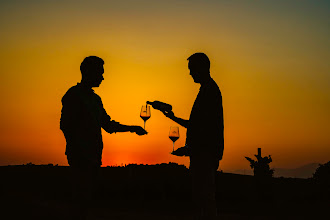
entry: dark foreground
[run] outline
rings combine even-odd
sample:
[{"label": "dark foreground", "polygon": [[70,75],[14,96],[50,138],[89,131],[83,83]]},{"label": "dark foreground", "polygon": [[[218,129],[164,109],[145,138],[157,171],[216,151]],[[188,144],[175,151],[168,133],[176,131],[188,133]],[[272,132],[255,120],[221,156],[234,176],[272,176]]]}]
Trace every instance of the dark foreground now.
[{"label": "dark foreground", "polygon": [[[173,220],[178,219],[192,219],[191,213],[191,206],[189,172],[185,167],[174,164],[162,164],[153,166],[131,165],[124,167],[107,167],[101,168],[102,183],[99,188],[98,194],[94,199],[93,205],[89,211],[89,219],[94,220],[116,219],[120,220],[137,219],[169,219]],[[330,203],[329,194],[321,187],[310,179],[276,178],[261,193],[256,186],[254,177],[224,173],[217,173],[217,202],[219,213],[219,219],[330,219]],[[71,192],[68,167],[48,166],[14,166],[0,167],[1,177],[1,198],[2,206],[1,219],[70,219]]]}]

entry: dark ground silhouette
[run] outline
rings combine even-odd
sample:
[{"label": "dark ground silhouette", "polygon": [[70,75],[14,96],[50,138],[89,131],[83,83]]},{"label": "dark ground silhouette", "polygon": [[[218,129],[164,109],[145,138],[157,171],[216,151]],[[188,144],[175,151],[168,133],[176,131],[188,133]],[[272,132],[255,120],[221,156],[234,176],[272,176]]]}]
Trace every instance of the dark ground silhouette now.
[{"label": "dark ground silhouette", "polygon": [[[124,167],[101,167],[101,178],[98,196],[94,198],[88,219],[191,219],[191,183],[188,169],[181,165],[171,164],[147,165],[128,165]],[[269,200],[262,200],[257,196],[254,177],[234,174],[217,172],[216,178],[217,184],[216,200],[219,213],[218,219],[327,219],[329,203],[330,203],[329,195],[325,195],[316,182],[311,179],[273,178],[273,197]],[[1,196],[3,212],[0,212],[2,216],[10,215],[6,219],[70,219],[69,207],[71,203],[70,172],[69,167],[64,166],[38,165],[28,165],[0,167],[1,177]]]}]

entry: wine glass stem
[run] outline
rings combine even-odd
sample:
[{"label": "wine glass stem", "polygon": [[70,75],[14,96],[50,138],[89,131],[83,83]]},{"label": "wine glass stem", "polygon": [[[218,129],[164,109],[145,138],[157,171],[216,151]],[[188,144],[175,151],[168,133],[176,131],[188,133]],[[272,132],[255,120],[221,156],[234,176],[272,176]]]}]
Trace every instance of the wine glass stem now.
[{"label": "wine glass stem", "polygon": [[173,148],[172,152],[174,152],[174,141],[173,144]]},{"label": "wine glass stem", "polygon": [[145,125],[146,121],[144,121],[144,131],[145,129]]}]

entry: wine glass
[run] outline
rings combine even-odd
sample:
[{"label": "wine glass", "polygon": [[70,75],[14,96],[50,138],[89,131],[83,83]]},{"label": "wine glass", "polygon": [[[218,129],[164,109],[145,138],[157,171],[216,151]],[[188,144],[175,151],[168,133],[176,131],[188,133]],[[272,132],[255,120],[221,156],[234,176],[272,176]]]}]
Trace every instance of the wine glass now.
[{"label": "wine glass", "polygon": [[169,137],[173,142],[173,149],[172,154],[174,151],[174,145],[175,141],[179,139],[180,135],[179,134],[179,127],[173,126],[170,127]]},{"label": "wine glass", "polygon": [[145,125],[146,121],[150,118],[151,114],[150,109],[150,105],[143,105],[141,109],[140,116],[144,121],[144,128],[145,130]]}]

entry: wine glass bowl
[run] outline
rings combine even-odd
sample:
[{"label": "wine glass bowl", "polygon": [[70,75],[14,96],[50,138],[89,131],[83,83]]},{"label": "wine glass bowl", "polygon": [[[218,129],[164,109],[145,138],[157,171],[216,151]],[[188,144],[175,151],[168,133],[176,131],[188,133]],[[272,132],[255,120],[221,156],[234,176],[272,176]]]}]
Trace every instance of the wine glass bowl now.
[{"label": "wine glass bowl", "polygon": [[178,140],[180,136],[179,133],[179,127],[173,126],[170,127],[169,137],[172,141],[173,143],[173,147],[172,154],[174,151],[174,143]]},{"label": "wine glass bowl", "polygon": [[145,124],[147,120],[151,117],[150,106],[151,105],[143,105],[141,109],[140,116],[144,121],[144,130],[145,128]]}]

